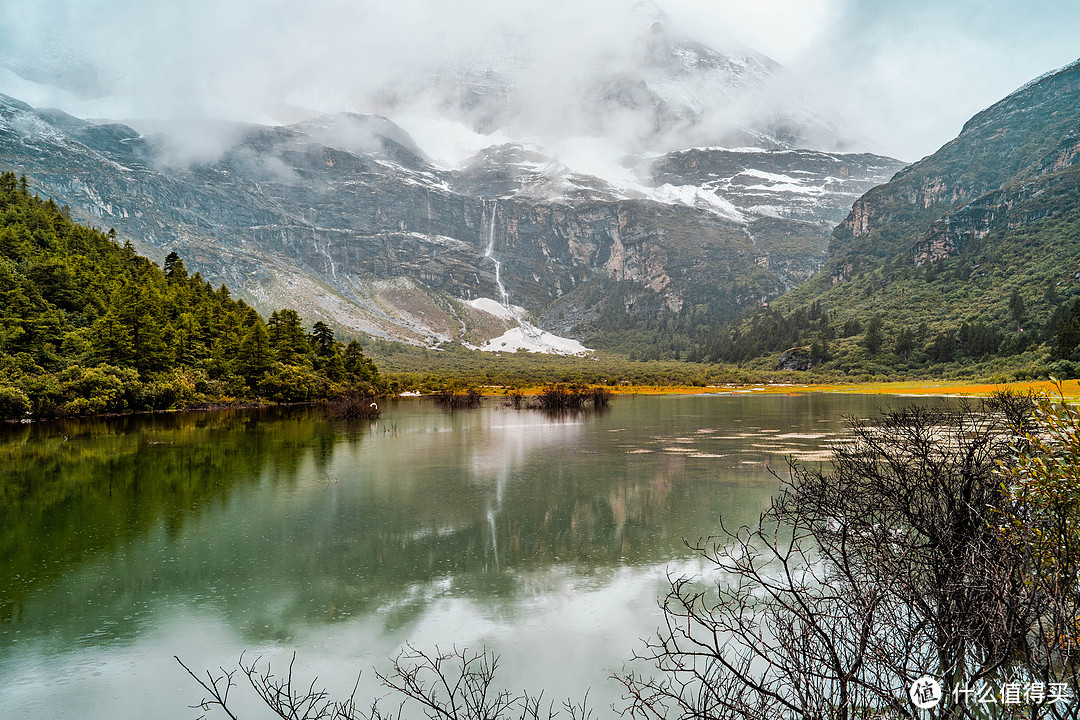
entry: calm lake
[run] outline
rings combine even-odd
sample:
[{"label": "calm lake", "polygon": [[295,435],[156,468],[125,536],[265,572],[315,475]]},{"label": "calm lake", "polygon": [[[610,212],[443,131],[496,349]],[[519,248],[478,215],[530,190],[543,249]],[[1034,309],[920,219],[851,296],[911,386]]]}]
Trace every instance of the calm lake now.
[{"label": "calm lake", "polygon": [[[298,675],[346,696],[361,669],[361,696],[383,695],[374,677],[407,641],[423,649],[484,646],[501,654],[500,684],[578,700],[587,689],[601,716],[621,695],[611,680],[658,625],[667,574],[705,571],[682,543],[715,533],[721,516],[731,525],[754,523],[778,485],[766,466],[783,471],[789,454],[812,464],[826,459],[828,446],[846,436],[842,415],[865,416],[908,401],[878,396],[710,396],[616,397],[607,412],[551,418],[534,411],[512,411],[491,397],[480,410],[450,413],[423,399],[391,402],[378,423],[328,420],[318,409],[173,414],[0,428],[0,716],[35,718],[193,718],[203,693],[172,658],[176,654],[194,669],[232,668],[245,650],[284,664],[296,650]],[[244,685],[234,691],[241,711],[257,707]]]}]

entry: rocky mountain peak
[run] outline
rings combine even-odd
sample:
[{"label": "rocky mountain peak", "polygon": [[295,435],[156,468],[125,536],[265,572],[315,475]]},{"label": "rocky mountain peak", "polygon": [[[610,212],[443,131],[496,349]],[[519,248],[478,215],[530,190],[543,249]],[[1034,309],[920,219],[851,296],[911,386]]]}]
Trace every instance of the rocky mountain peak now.
[{"label": "rocky mountain peak", "polygon": [[1044,186],[1039,179],[1068,169],[1080,156],[1080,60],[1034,80],[972,118],[957,137],[930,156],[904,169],[889,183],[870,191],[855,203],[847,219],[834,231],[832,252],[840,265],[857,268],[867,260],[909,251],[919,264],[960,252],[970,238],[984,237],[998,227],[1014,227],[1046,217],[1046,206],[1034,213],[1026,213],[1030,201],[1042,196]]}]

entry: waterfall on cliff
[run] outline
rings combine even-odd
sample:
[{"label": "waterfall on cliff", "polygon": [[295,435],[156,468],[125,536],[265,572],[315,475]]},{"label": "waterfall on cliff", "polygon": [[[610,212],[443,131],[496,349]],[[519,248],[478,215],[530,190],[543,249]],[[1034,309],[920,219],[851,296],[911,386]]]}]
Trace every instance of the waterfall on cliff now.
[{"label": "waterfall on cliff", "polygon": [[484,256],[493,262],[495,269],[495,281],[500,296],[499,301],[518,325],[522,336],[534,347],[542,352],[561,352],[549,341],[552,337],[520,316],[517,307],[511,304],[509,297],[501,278],[501,261],[495,257],[495,229],[498,207],[498,202],[495,198],[492,202],[491,216],[488,222],[488,242]]},{"label": "waterfall on cliff", "polygon": [[493,200],[491,218],[489,224],[489,239],[487,248],[485,253],[485,257],[493,261],[495,268],[495,279],[498,290],[500,294],[500,303],[509,310],[517,320],[516,314],[510,305],[508,295],[501,280],[501,262],[494,257],[495,225],[497,210],[497,199]]}]

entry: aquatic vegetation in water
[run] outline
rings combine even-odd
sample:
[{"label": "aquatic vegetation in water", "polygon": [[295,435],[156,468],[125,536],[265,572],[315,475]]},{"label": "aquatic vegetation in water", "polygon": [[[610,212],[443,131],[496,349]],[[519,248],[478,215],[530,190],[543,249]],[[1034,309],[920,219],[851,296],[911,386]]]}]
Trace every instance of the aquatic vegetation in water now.
[{"label": "aquatic vegetation in water", "polygon": [[350,394],[328,403],[328,415],[333,418],[340,419],[378,419],[382,412],[375,398],[358,394]]},{"label": "aquatic vegetation in water", "polygon": [[446,388],[435,394],[435,399],[437,403],[452,410],[461,409],[473,409],[479,407],[481,403],[482,395],[480,391],[474,387],[470,387],[462,391]]}]

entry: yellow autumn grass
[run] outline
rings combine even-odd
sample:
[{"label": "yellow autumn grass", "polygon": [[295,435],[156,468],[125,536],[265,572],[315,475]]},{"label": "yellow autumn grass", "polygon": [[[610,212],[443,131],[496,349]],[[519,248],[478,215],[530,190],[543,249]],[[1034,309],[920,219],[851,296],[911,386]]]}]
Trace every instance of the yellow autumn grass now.
[{"label": "yellow autumn grass", "polygon": [[[803,394],[816,393],[930,396],[961,396],[984,397],[1000,390],[1008,390],[1019,393],[1033,392],[1057,395],[1057,385],[1049,381],[1014,382],[1008,383],[975,383],[959,381],[933,380],[912,381],[818,384],[783,383],[738,385],[732,384],[702,387],[676,386],[625,386],[609,388],[613,394]],[[1080,380],[1063,381],[1061,388],[1064,398],[1080,399]]]}]

